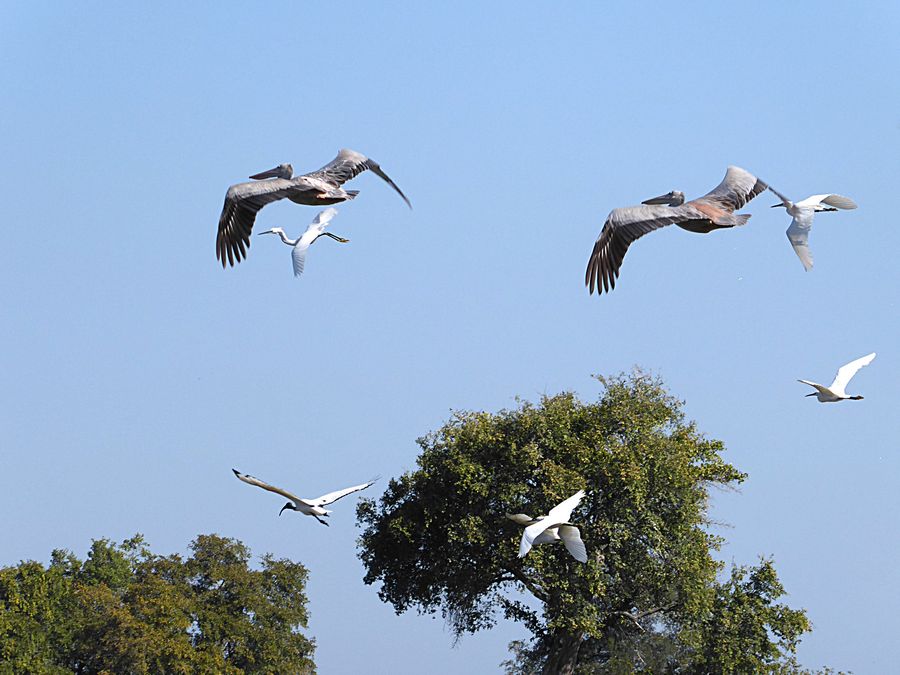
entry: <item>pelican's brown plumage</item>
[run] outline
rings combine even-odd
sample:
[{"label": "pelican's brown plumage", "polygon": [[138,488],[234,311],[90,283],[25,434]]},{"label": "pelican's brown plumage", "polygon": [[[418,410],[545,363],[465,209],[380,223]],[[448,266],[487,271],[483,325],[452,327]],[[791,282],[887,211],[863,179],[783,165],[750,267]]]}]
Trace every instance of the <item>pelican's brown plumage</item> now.
[{"label": "pelican's brown plumage", "polygon": [[674,191],[646,201],[637,206],[614,209],[609,215],[595,244],[587,266],[585,281],[590,293],[597,289],[598,294],[613,289],[625,254],[632,242],[651,231],[673,224],[692,232],[707,233],[715,229],[728,228],[744,224],[750,218],[750,214],[733,214],[768,187],[764,182],[743,169],[730,165],[723,180],[715,189],[703,196],[685,203],[683,193]]}]

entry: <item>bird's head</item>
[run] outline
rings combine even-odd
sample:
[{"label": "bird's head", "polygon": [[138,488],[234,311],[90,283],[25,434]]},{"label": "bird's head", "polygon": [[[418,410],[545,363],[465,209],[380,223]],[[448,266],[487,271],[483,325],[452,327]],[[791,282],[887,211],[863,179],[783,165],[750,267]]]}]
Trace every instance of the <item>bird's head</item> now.
[{"label": "bird's head", "polygon": [[678,206],[684,203],[685,199],[684,193],[681,191],[673,190],[665,194],[643,201],[642,204],[649,205],[659,205]]},{"label": "bird's head", "polygon": [[272,234],[284,234],[284,232],[283,228],[277,227],[270,229],[259,233],[259,235]]},{"label": "bird's head", "polygon": [[291,502],[287,502],[281,509],[279,512],[279,517],[283,512],[284,510],[288,509],[292,510],[296,510],[296,508]]}]

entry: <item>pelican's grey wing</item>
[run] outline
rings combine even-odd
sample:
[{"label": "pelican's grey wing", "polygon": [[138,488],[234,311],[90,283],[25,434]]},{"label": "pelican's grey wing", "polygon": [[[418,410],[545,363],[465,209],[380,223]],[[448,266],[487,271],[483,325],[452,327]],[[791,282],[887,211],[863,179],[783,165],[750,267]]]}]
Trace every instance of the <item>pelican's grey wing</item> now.
[{"label": "pelican's grey wing", "polygon": [[370,170],[380,177],[392,187],[411,208],[411,203],[402,191],[382,169],[378,163],[362,154],[349,149],[341,149],[334,159],[320,169],[305,175],[324,181],[337,188],[364,171]]},{"label": "pelican's grey wing", "polygon": [[742,207],[748,202],[767,188],[767,184],[740,167],[729,166],[723,179],[717,187],[696,201],[712,202],[732,212]]},{"label": "pelican's grey wing", "polygon": [[216,244],[216,254],[224,269],[226,261],[232,266],[246,257],[250,242],[250,236],[257,212],[268,204],[287,197],[296,186],[296,180],[276,178],[267,180],[241,183],[231,186],[227,191],[219,223]]},{"label": "pelican's grey wing", "polygon": [[273,492],[293,501],[299,502],[300,498],[289,492],[280,488],[268,484],[261,480],[250,475],[241,473],[234,469],[232,469],[238,479],[248,484],[256,486],[268,491]]},{"label": "pelican's grey wing", "polygon": [[863,367],[869,365],[876,355],[876,353],[871,353],[844,365],[838,369],[836,376],[830,387],[830,389],[836,393],[844,394],[846,386],[855,374]]},{"label": "pelican's grey wing", "polygon": [[350,494],[367,488],[379,479],[377,477],[363,484],[328,493],[312,500],[307,500],[307,503],[311,503],[318,506],[324,506],[332,503]]},{"label": "pelican's grey wing", "polygon": [[583,563],[587,563],[587,557],[586,548],[580,536],[580,532],[577,527],[570,525],[561,525],[558,529],[559,536],[569,553],[578,561]]},{"label": "pelican's grey wing", "polygon": [[811,208],[809,209],[803,208],[798,215],[794,217],[789,227],[785,232],[796,254],[807,272],[813,267],[813,259],[808,245],[808,241],[814,214]]},{"label": "pelican's grey wing", "polygon": [[595,287],[598,293],[607,292],[614,288],[625,254],[632,243],[643,235],[671,224],[688,222],[692,220],[706,220],[707,216],[690,205],[672,207],[663,205],[641,205],[637,206],[614,209],[609,215],[595,244],[586,269],[585,284],[593,294]]}]

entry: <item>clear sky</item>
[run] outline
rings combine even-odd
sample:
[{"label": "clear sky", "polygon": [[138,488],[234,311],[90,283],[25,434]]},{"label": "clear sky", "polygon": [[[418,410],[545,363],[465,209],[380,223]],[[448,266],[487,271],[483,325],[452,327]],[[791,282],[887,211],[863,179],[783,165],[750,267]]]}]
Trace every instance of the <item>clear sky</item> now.
[{"label": "clear sky", "polygon": [[[600,388],[588,375],[643,367],[661,375],[705,433],[725,441],[728,459],[750,475],[740,493],[714,493],[712,514],[728,542],[722,559],[746,564],[771,554],[794,606],[806,608],[815,628],[800,648],[801,663],[877,674],[897,665],[889,649],[899,631],[900,391],[896,198],[900,150],[900,4],[823,2],[732,3],[459,2],[149,3],[4,3],[0,6],[1,188],[5,225],[0,282],[1,565],[48,557],[56,546],[84,555],[92,538],[122,539],[140,531],[158,553],[182,551],[197,533],[216,532],[309,566],[310,622],[320,672],[419,673],[498,672],[508,642],[528,633],[507,623],[454,645],[441,619],[394,614],[361,579],[353,498],[337,503],[330,529],[291,512],[277,518],[282,500],[237,482],[232,466],[310,497],[382,474],[369,496],[416,462],[416,438],[439,426],[454,409],[498,409],[566,389],[593,400]],[[275,238],[253,238],[249,261],[223,272],[214,256],[215,231],[226,187],[284,161],[305,172],[329,161],[341,146],[375,157],[412,200],[413,211],[371,173],[354,179],[359,198],[340,206],[330,229],[352,243],[317,242],[302,279],[292,278],[289,250]],[[810,240],[816,267],[806,274],[783,233],[790,220],[769,194],[752,201],[747,227],[700,236],[673,227],[650,235],[631,247],[615,292],[597,299],[582,287],[585,264],[608,211],[676,188],[696,197],[718,184],[728,164],[743,166],[794,198],[834,191],[856,199],[859,210],[819,215]],[[818,405],[796,378],[829,382],[838,366],[873,350],[879,357],[851,383],[865,401]],[[280,226],[296,237],[317,211],[285,202],[262,210],[256,228]]]}]

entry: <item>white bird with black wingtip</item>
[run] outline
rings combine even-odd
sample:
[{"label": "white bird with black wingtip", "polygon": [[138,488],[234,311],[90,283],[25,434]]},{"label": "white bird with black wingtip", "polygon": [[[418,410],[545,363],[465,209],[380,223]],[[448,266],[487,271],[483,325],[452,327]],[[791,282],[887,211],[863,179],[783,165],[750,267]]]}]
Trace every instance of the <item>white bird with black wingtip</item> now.
[{"label": "white bird with black wingtip", "polygon": [[320,236],[327,236],[341,243],[346,243],[350,240],[325,231],[326,227],[337,213],[337,209],[331,207],[319,212],[302,236],[295,240],[289,239],[283,229],[278,227],[259,233],[260,235],[269,234],[278,234],[284,243],[292,247],[292,259],[294,276],[299,277],[304,271],[307,250]]},{"label": "white bird with black wingtip", "polygon": [[530,551],[532,546],[545,543],[553,543],[562,541],[569,553],[578,561],[583,563],[587,563],[587,553],[578,528],[569,522],[572,513],[586,493],[582,489],[576,493],[550,510],[548,514],[538,519],[533,519],[529,516],[521,513],[513,514],[506,513],[506,517],[519,524],[526,526],[521,539],[519,557],[524,557]]},{"label": "white bird with black wingtip", "polygon": [[843,400],[861,400],[865,397],[858,395],[848,395],[845,390],[848,383],[861,368],[868,365],[875,357],[877,353],[872,353],[844,365],[840,367],[832,383],[828,386],[805,380],[797,380],[813,387],[817,390],[805,396],[816,396],[819,402],[837,402]]},{"label": "white bird with black wingtip", "polygon": [[366,489],[377,481],[377,477],[365,483],[329,493],[313,499],[303,499],[283,489],[270,485],[259,479],[247,474],[240,473],[236,469],[232,469],[237,478],[246,483],[280,495],[290,500],[279,512],[279,516],[286,509],[294,510],[313,517],[322,524],[328,526],[329,524],[320,517],[328,517],[332,511],[322,508],[350,494]]},{"label": "white bird with black wingtip", "polygon": [[769,189],[781,199],[783,203],[773,205],[772,208],[783,207],[793,218],[786,234],[794,250],[807,272],[813,267],[813,260],[808,243],[809,236],[815,213],[825,211],[831,211],[856,209],[857,205],[852,199],[838,194],[823,194],[813,195],[795,203],[769,185]]}]

